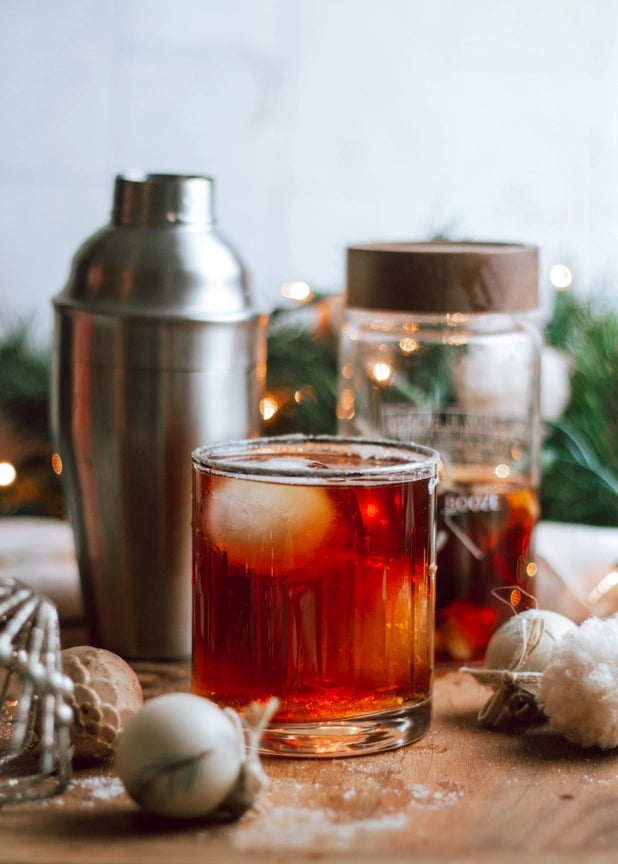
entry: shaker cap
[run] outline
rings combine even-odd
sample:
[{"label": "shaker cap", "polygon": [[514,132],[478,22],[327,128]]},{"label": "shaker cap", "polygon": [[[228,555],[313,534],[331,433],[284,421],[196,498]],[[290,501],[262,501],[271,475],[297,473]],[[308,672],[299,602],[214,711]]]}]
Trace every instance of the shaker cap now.
[{"label": "shaker cap", "polygon": [[347,250],[347,306],[351,308],[376,309],[420,313],[506,313],[530,311],[538,307],[538,247],[525,244],[429,241],[422,242],[377,243],[351,246]]},{"label": "shaker cap", "polygon": [[159,225],[179,223],[190,224],[210,224],[214,222],[214,181],[211,177],[195,175],[149,174],[118,175],[115,179],[112,220],[115,225]]}]

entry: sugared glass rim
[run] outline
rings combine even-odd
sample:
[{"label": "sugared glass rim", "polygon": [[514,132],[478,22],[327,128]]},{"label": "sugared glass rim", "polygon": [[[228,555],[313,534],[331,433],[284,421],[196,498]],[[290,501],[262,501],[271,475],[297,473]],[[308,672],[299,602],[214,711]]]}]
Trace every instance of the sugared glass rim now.
[{"label": "sugared glass rim", "polygon": [[[251,438],[200,446],[192,452],[192,461],[195,468],[222,476],[254,477],[275,482],[285,482],[295,478],[302,483],[394,483],[402,480],[436,478],[440,456],[438,452],[424,445],[390,439],[323,435],[291,434],[287,435]],[[303,457],[309,452],[315,457],[315,449],[343,451],[364,461],[362,467],[348,466],[319,467],[313,466],[299,466],[297,462],[286,466],[284,458],[275,465],[249,461],[246,457],[256,453],[276,457],[283,447],[287,455]]]}]

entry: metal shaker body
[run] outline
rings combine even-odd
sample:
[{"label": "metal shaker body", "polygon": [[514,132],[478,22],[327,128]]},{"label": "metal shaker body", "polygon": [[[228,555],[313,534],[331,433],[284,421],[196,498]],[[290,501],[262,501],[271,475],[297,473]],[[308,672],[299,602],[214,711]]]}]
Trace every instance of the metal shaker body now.
[{"label": "metal shaker body", "polygon": [[259,404],[266,363],[265,318],[256,308],[250,294],[246,272],[238,256],[214,229],[212,221],[212,182],[209,178],[150,175],[137,179],[117,177],[112,222],[88,239],[76,253],[67,285],[54,300],[55,322],[52,361],[52,424],[61,461],[65,495],[72,524],[91,641],[131,659],[180,659],[191,655],[191,451],[203,443],[247,437],[259,432]]}]

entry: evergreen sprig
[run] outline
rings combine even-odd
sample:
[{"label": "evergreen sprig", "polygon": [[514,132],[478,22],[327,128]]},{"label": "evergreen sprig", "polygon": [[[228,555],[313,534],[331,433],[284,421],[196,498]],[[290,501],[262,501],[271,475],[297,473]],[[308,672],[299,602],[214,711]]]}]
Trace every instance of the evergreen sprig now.
[{"label": "evergreen sprig", "polygon": [[30,342],[27,323],[19,323],[0,344],[0,462],[6,460],[12,462],[17,472],[16,480],[0,488],[0,516],[45,516],[62,517],[65,513],[65,505],[60,478],[52,471],[52,451],[49,415],[50,387],[50,355],[46,349],[34,347]]},{"label": "evergreen sprig", "polygon": [[598,301],[580,302],[570,292],[557,292],[553,312],[547,325],[545,336],[547,343],[566,352],[571,361],[570,396],[561,418],[547,424],[547,433],[542,450],[542,517],[551,520],[618,526],[618,313]]},{"label": "evergreen sprig", "polygon": [[[298,309],[276,309],[271,315],[268,333],[267,391],[282,398],[277,413],[272,419],[264,423],[264,433],[269,434],[285,434],[301,432],[307,434],[334,434],[336,430],[337,374],[337,339],[328,327],[316,327],[307,322],[309,309],[302,307]],[[318,294],[312,304],[323,304],[328,309],[328,298]]]},{"label": "evergreen sprig", "polygon": [[14,426],[31,434],[37,431],[43,436],[48,435],[48,425],[50,358],[47,350],[33,347],[29,341],[27,324],[22,322],[15,327],[0,344],[0,412],[11,419]]},{"label": "evergreen sprig", "polygon": [[[570,398],[561,418],[546,423],[542,454],[542,476],[541,493],[542,517],[547,520],[618,526],[618,312],[598,301],[583,303],[569,292],[558,292],[545,331],[546,343],[567,353],[571,365]],[[269,392],[284,395],[274,419],[264,422],[264,432],[271,435],[289,432],[334,433],[336,429],[337,369],[337,339],[331,327],[315,325],[309,310],[277,309],[272,313],[268,335],[267,385]],[[30,346],[27,325],[21,324],[0,343],[0,415],[9,418],[14,427],[45,438],[49,435],[49,353]],[[328,301],[318,295],[312,310],[321,309],[316,318],[329,315]]]}]

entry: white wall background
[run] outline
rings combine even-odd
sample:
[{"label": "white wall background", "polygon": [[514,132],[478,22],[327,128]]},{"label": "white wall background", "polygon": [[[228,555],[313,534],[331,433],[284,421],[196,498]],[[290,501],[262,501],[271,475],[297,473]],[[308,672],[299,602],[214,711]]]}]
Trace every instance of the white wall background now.
[{"label": "white wall background", "polygon": [[421,239],[446,228],[457,238],[531,241],[543,247],[545,265],[568,262],[582,291],[603,281],[618,298],[618,0],[225,0],[0,0],[0,329],[27,315],[41,339],[50,339],[52,298],[64,284],[72,255],[82,240],[109,219],[114,174],[129,170],[206,173],[216,178],[219,226],[243,253],[261,295],[273,299],[282,280],[303,278],[322,289],[338,290],[344,281],[344,249],[349,243],[382,239]]}]

